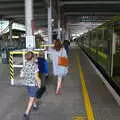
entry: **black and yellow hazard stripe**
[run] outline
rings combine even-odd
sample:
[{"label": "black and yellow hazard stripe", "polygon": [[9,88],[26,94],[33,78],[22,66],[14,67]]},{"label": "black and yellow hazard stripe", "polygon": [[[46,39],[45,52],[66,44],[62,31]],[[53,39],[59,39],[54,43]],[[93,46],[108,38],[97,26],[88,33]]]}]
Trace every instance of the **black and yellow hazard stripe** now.
[{"label": "black and yellow hazard stripe", "polygon": [[14,80],[14,74],[13,61],[13,54],[10,54],[9,59],[10,72],[10,80]]}]

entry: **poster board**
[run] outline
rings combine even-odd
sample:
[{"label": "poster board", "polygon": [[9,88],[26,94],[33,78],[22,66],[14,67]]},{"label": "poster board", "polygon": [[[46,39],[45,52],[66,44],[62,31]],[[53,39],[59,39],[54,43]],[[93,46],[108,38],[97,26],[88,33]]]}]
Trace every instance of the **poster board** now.
[{"label": "poster board", "polygon": [[35,48],[35,36],[26,36],[26,48]]}]

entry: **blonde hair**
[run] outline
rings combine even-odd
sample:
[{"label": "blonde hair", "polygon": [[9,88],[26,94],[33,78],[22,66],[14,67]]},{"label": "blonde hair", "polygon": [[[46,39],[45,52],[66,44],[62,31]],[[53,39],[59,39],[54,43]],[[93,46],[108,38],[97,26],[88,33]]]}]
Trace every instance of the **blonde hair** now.
[{"label": "blonde hair", "polygon": [[44,57],[44,51],[40,51],[39,53],[39,57],[42,57],[40,56]]},{"label": "blonde hair", "polygon": [[30,51],[25,54],[25,59],[28,61],[32,60],[33,56],[34,58],[34,53]]}]

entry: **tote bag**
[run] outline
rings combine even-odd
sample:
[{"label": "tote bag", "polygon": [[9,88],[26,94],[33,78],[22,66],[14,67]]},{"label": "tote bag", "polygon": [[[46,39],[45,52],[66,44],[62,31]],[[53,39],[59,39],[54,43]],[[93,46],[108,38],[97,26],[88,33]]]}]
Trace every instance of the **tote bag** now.
[{"label": "tote bag", "polygon": [[68,66],[69,62],[68,58],[64,56],[62,56],[63,50],[62,51],[62,52],[60,56],[58,58],[58,65],[66,67]]},{"label": "tote bag", "polygon": [[43,86],[37,90],[36,95],[37,98],[40,99],[45,91],[46,91],[46,88],[47,87]]}]

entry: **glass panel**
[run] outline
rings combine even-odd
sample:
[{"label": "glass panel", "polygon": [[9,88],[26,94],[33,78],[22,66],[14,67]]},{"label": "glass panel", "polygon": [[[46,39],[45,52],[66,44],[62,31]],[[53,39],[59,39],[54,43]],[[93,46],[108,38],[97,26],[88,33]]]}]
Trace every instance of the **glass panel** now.
[{"label": "glass panel", "polygon": [[119,22],[114,25],[114,30],[116,37],[115,42],[114,40],[115,44],[115,52],[113,56],[113,80],[118,84],[116,85],[120,86],[120,26]]}]

